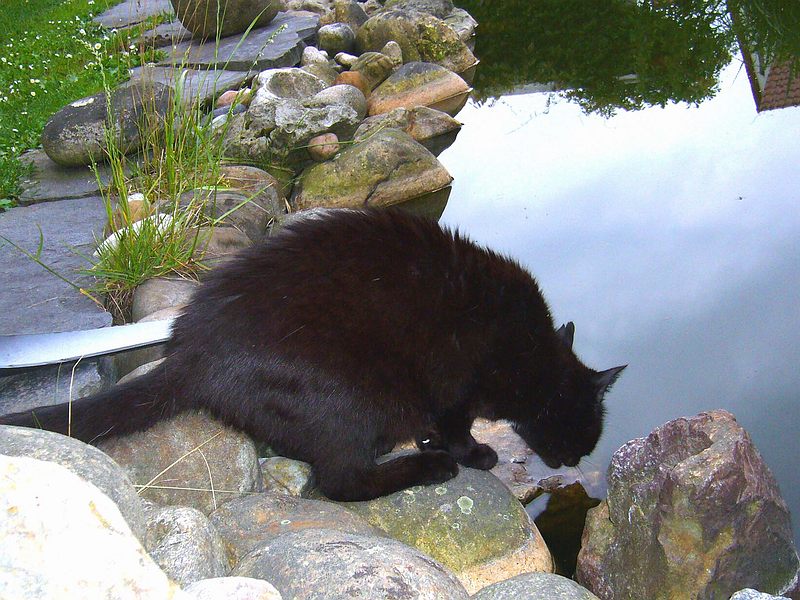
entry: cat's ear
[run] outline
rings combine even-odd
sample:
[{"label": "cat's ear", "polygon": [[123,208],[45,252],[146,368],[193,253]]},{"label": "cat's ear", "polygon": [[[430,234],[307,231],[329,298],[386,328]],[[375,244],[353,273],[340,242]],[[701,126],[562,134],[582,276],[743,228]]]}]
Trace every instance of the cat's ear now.
[{"label": "cat's ear", "polygon": [[597,391],[597,396],[598,400],[602,401],[605,393],[607,392],[617,379],[627,365],[623,365],[599,372],[594,375],[594,384]]},{"label": "cat's ear", "polygon": [[567,324],[563,325],[556,331],[557,335],[561,338],[562,342],[570,349],[572,349],[575,331],[575,327],[573,322],[568,322]]}]

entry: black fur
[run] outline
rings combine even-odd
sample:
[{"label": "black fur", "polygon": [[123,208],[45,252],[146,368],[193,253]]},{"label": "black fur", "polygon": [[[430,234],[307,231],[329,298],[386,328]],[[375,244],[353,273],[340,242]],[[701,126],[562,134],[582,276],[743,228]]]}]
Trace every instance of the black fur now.
[{"label": "black fur", "polygon": [[[511,420],[528,444],[551,466],[574,465],[594,448],[603,427],[602,396],[622,368],[599,373],[584,366],[571,351],[572,325],[555,331],[550,313],[534,279],[516,263],[477,246],[427,220],[395,210],[337,210],[299,219],[262,244],[246,251],[208,277],[176,324],[162,365],[146,376],[73,403],[70,434],[86,442],[139,430],[183,410],[202,409],[287,455],[312,463],[321,490],[331,498],[345,500],[370,499],[411,486],[445,481],[458,473],[457,463],[488,470],[497,462],[496,453],[469,435],[475,417]],[[3,417],[0,423],[31,426],[67,433],[66,404]],[[422,452],[377,465],[374,458],[398,442],[415,438]]]}]

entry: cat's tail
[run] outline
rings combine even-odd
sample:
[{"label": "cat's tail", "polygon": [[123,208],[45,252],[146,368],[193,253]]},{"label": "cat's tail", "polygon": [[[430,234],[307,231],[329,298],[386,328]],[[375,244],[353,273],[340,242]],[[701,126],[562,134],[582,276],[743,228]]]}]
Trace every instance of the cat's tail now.
[{"label": "cat's tail", "polygon": [[172,416],[182,409],[177,405],[173,388],[165,374],[162,363],[155,370],[125,383],[75,401],[36,408],[0,417],[0,425],[12,425],[43,429],[67,435],[88,443],[93,443],[109,435],[119,435],[142,430],[165,418]]}]

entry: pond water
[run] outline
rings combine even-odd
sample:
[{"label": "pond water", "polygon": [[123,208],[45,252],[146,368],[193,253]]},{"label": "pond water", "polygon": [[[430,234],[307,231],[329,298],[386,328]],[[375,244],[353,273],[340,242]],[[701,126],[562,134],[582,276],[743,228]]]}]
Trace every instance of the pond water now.
[{"label": "pond water", "polygon": [[[798,430],[800,395],[800,106],[758,113],[740,56],[719,73],[718,94],[694,107],[673,103],[605,117],[586,113],[575,103],[548,93],[505,94],[481,103],[470,102],[457,117],[464,125],[457,141],[439,157],[454,177],[453,189],[441,223],[459,228],[476,241],[517,259],[537,277],[557,322],[576,322],[575,352],[589,365],[599,369],[626,363],[630,365],[609,396],[607,428],[596,450],[582,466],[583,473],[605,470],[611,455],[619,446],[669,420],[715,408],[729,409],[749,432],[776,477],[793,514],[795,537],[800,540],[800,437]],[[603,477],[589,493],[602,494]]]}]

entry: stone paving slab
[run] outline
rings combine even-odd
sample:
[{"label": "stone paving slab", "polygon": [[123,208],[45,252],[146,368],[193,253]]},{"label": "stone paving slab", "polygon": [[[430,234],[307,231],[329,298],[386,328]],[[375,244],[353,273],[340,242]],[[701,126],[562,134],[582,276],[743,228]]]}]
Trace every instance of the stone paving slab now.
[{"label": "stone paving slab", "polygon": [[177,44],[183,42],[192,38],[192,33],[188,30],[177,20],[167,23],[163,23],[154,28],[143,33],[142,35],[135,39],[133,43],[138,46],[143,45],[156,48]]},{"label": "stone paving slab", "polygon": [[208,105],[224,92],[233,89],[239,89],[243,84],[251,79],[255,74],[242,71],[212,70],[199,70],[149,65],[144,67],[138,67],[131,70],[131,81],[146,79],[167,85],[174,89],[177,81],[183,76],[185,77],[183,85],[181,102],[184,107],[190,107],[198,99],[201,105]]},{"label": "stone paving slab", "polygon": [[293,66],[299,63],[306,40],[312,38],[316,33],[320,21],[317,14],[303,12],[281,12],[265,27],[252,30],[245,36],[237,35],[221,39],[217,44],[215,40],[206,41],[192,40],[175,45],[169,49],[167,58],[158,64],[164,66],[177,65],[200,69],[213,69],[243,71],[259,71],[271,68]]},{"label": "stone paving slab", "polygon": [[101,183],[104,187],[110,180],[110,168],[104,164],[98,165],[99,182],[95,172],[89,167],[64,167],[52,161],[41,149],[27,151],[19,158],[24,162],[33,163],[35,172],[20,181],[21,191],[18,201],[20,205],[24,206],[36,203],[99,195]]},{"label": "stone paving slab", "polygon": [[109,28],[124,28],[132,26],[142,22],[148,18],[163,14],[174,15],[174,11],[170,0],[127,0],[94,17],[93,20],[103,26]]}]

